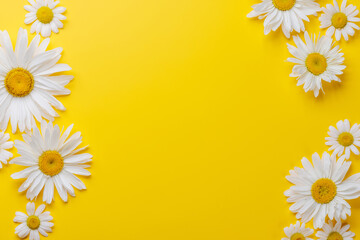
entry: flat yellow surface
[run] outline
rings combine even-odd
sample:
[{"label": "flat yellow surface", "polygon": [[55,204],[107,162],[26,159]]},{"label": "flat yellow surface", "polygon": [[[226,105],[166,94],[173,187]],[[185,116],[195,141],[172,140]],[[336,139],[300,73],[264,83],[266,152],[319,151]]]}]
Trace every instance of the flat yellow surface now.
[{"label": "flat yellow surface", "polygon": [[[89,190],[79,192],[65,205],[57,195],[54,203],[46,208],[54,215],[55,229],[48,239],[82,240],[87,239],[161,240],[210,240],[279,239],[284,236],[283,228],[296,221],[282,193],[291,185],[284,178],[294,166],[300,166],[301,157],[326,150],[325,139],[328,127],[347,117],[352,123],[360,123],[360,66],[360,32],[348,42],[339,42],[345,54],[347,68],[340,84],[325,85],[325,94],[316,99],[296,84],[296,80],[289,77],[293,65],[284,61],[290,56],[286,47],[287,39],[279,32],[263,35],[263,21],[247,19],[246,15],[259,0],[150,0],[135,0],[81,1],[61,0],[61,6],[67,7],[65,26],[58,34],[52,35],[50,48],[63,47],[64,53],[61,62],[70,64],[75,79],[67,86],[73,94],[59,98],[67,108],[55,122],[61,126],[75,125],[75,129],[83,132],[84,144],[90,144],[88,152],[94,155],[90,178],[82,178]],[[12,180],[9,176],[22,168],[8,164],[0,172],[0,239],[15,239],[13,218],[16,211],[25,211],[26,196],[16,192],[22,181]],[[19,27],[31,28],[23,23],[26,12],[23,8],[27,1],[2,1],[0,6],[0,27],[9,31],[14,43]],[[360,200],[353,200],[352,216],[348,219],[353,231],[360,234]],[[319,32],[317,18],[312,17],[308,29],[315,34]],[[353,164],[351,173],[360,172],[360,159],[352,156]],[[322,5],[331,1],[320,0]],[[13,137],[21,140],[20,133]],[[359,1],[349,1],[359,6]]]}]

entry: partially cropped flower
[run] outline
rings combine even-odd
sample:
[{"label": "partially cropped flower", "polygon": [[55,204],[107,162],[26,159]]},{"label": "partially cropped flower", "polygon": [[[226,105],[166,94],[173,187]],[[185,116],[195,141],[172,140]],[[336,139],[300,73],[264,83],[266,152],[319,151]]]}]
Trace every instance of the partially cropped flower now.
[{"label": "partially cropped flower", "polygon": [[346,224],[348,225],[342,226],[342,222],[338,222],[335,224],[331,221],[328,222],[330,223],[325,224],[322,229],[322,230],[317,232],[316,235],[319,239],[320,240],[352,240],[355,235],[353,232],[349,231],[350,225]]},{"label": "partially cropped flower", "polygon": [[61,13],[64,13],[66,9],[63,7],[56,7],[59,3],[59,1],[49,0],[27,0],[31,4],[24,7],[29,13],[26,13],[25,24],[32,24],[30,33],[34,33],[35,32],[42,35],[44,37],[50,37],[51,32],[58,33],[60,28],[63,28],[63,24],[60,20],[64,20],[67,18]]},{"label": "partially cropped flower", "polygon": [[316,16],[320,9],[320,5],[313,0],[262,0],[262,2],[253,6],[254,10],[247,15],[248,18],[257,17],[261,19],[265,18],[264,24],[265,28],[264,32],[266,36],[270,31],[275,31],[281,27],[283,32],[287,38],[290,38],[290,33],[294,31],[298,32],[305,31],[304,21],[309,21],[308,16],[312,15]]},{"label": "partially cropped flower", "polygon": [[342,4],[340,9],[336,0],[334,0],[334,5],[328,4],[327,3],[326,8],[321,8],[324,12],[319,19],[321,22],[321,28],[328,28],[326,35],[332,37],[335,33],[335,37],[338,42],[341,38],[342,35],[346,41],[349,39],[349,36],[354,36],[355,30],[359,30],[360,28],[356,23],[360,21],[360,18],[356,17],[360,13],[355,6],[351,4],[347,6],[347,0],[343,0]]},{"label": "partially cropped flower", "polygon": [[308,237],[311,236],[313,234],[314,230],[309,228],[306,228],[304,222],[302,225],[298,220],[295,225],[291,224],[289,227],[285,227],[284,230],[285,233],[287,237],[281,239],[284,240],[311,240],[313,239]]},{"label": "partially cropped flower", "polygon": [[352,152],[356,155],[360,154],[358,148],[360,145],[360,127],[357,123],[350,127],[350,121],[346,119],[343,121],[338,121],[336,125],[337,129],[331,125],[329,128],[329,137],[326,137],[326,145],[330,146],[329,151],[333,150],[333,154],[337,154],[339,157],[345,153],[345,158],[348,159],[350,158],[350,153]]},{"label": "partially cropped flower", "polygon": [[350,166],[351,162],[344,161],[346,157],[341,157],[336,162],[336,154],[331,156],[326,152],[324,152],[321,159],[317,153],[313,154],[312,159],[313,164],[306,158],[302,159],[303,168],[296,168],[290,171],[290,175],[286,176],[287,180],[295,185],[285,192],[285,196],[288,197],[287,201],[294,204],[289,209],[296,214],[297,219],[301,219],[302,222],[306,223],[313,219],[314,228],[322,228],[327,217],[331,220],[341,221],[342,218],[344,220],[351,215],[350,205],[345,201],[360,197],[360,173],[355,174],[344,180]]},{"label": "partially cropped flower", "polygon": [[13,155],[11,152],[7,151],[7,150],[12,148],[14,144],[12,141],[7,141],[10,139],[10,135],[8,133],[0,132],[0,168],[2,168],[2,164],[7,164],[7,162]]},{"label": "partially cropped flower", "polygon": [[65,110],[64,105],[53,96],[58,95],[67,95],[71,92],[64,87],[73,79],[73,76],[67,75],[60,75],[61,72],[71,70],[67,64],[59,64],[58,62],[61,57],[62,48],[57,48],[46,51],[51,39],[45,39],[40,44],[40,36],[37,34],[28,46],[28,34],[26,30],[20,28],[18,34],[16,46],[14,51],[9,34],[5,31],[0,33],[0,128],[5,131],[10,121],[14,134],[19,128],[20,132],[29,131],[35,123],[35,119],[40,122],[44,118],[53,121],[55,117],[59,116],[53,107],[59,110]]}]

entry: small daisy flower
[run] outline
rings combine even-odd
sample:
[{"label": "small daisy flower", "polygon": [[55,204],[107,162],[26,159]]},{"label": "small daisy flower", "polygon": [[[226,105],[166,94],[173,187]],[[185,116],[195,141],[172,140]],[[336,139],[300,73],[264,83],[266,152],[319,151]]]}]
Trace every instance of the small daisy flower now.
[{"label": "small daisy flower", "polygon": [[340,157],[345,152],[345,158],[348,159],[350,158],[350,152],[352,152],[356,155],[359,155],[360,153],[357,147],[360,146],[360,127],[358,124],[354,124],[351,128],[349,120],[345,119],[344,121],[338,121],[336,125],[337,129],[332,126],[329,127],[329,131],[328,133],[330,137],[326,137],[326,145],[330,146],[329,151],[334,150],[333,154],[337,154]]},{"label": "small daisy flower", "polygon": [[74,197],[75,195],[74,187],[80,190],[86,189],[84,183],[75,175],[90,176],[90,172],[84,168],[91,167],[84,164],[92,161],[92,155],[87,153],[77,154],[87,147],[76,149],[82,141],[81,133],[78,132],[70,136],[73,125],[69,126],[62,134],[58,125],[53,126],[52,122],[46,123],[46,121],[42,121],[41,126],[41,131],[35,126],[32,133],[23,135],[25,142],[15,140],[15,146],[21,156],[10,161],[11,164],[16,164],[29,167],[21,171],[12,175],[12,179],[26,178],[25,182],[19,187],[19,193],[27,190],[26,197],[31,200],[35,199],[44,188],[43,201],[50,204],[54,198],[55,186],[61,198],[64,202],[68,202],[68,194]]},{"label": "small daisy flower", "polygon": [[64,20],[67,18],[61,14],[65,12],[66,8],[62,7],[56,7],[59,3],[59,1],[49,0],[27,0],[32,5],[26,5],[24,8],[30,13],[26,13],[25,24],[32,24],[30,32],[33,33],[35,32],[42,35],[44,37],[50,37],[51,32],[58,33],[60,28],[63,28],[63,24],[60,20]]},{"label": "small daisy flower", "polygon": [[67,95],[71,92],[64,87],[73,79],[73,76],[59,74],[62,72],[72,70],[67,64],[59,64],[58,62],[61,57],[62,48],[57,48],[46,51],[50,41],[49,37],[40,43],[40,36],[36,35],[28,47],[28,34],[26,30],[20,28],[17,39],[17,42],[14,51],[9,34],[5,31],[0,33],[0,128],[3,130],[7,129],[8,123],[11,122],[12,132],[15,133],[19,128],[20,132],[29,131],[35,123],[35,119],[40,122],[44,118],[53,121],[55,117],[60,116],[53,108],[60,110],[65,110],[64,105],[53,96],[59,95]]},{"label": "small daisy flower", "polygon": [[305,224],[300,224],[300,222],[298,220],[295,225],[291,224],[289,227],[285,227],[284,230],[285,233],[287,237],[286,238],[282,238],[282,240],[312,240],[312,238],[308,238],[308,236],[312,235],[314,231],[314,230],[309,228],[305,228]]},{"label": "small daisy flower", "polygon": [[261,19],[265,18],[264,24],[265,28],[264,32],[266,36],[270,31],[276,31],[280,27],[287,38],[290,38],[290,33],[294,30],[299,33],[302,31],[305,31],[304,21],[309,21],[308,15],[316,15],[320,10],[320,5],[313,0],[262,0],[262,3],[256,4],[251,8],[255,9],[247,15],[248,18],[257,17]]},{"label": "small daisy flower", "polygon": [[7,141],[11,138],[10,137],[8,133],[0,132],[0,170],[2,167],[2,163],[5,164],[7,164],[7,160],[9,159],[14,155],[8,151],[7,150],[12,148],[14,144],[12,141]]},{"label": "small daisy flower", "polygon": [[334,153],[331,157],[328,153],[324,152],[321,159],[317,153],[312,155],[312,165],[306,157],[301,160],[303,168],[296,167],[294,170],[290,170],[290,175],[286,176],[287,180],[295,185],[285,192],[285,196],[288,197],[287,201],[294,204],[290,206],[290,211],[296,213],[296,217],[306,223],[313,219],[313,225],[315,229],[323,227],[327,216],[329,219],[339,221],[344,220],[351,215],[351,207],[345,200],[358,198],[360,195],[360,173],[355,174],[343,180],[352,162],[345,161],[345,157],[341,157],[336,162],[336,156]]},{"label": "small daisy flower", "polygon": [[320,28],[328,28],[326,35],[332,37],[335,33],[335,37],[338,42],[341,38],[342,35],[346,41],[349,39],[349,36],[353,36],[355,33],[354,29],[359,30],[360,28],[355,22],[359,22],[360,18],[356,17],[359,13],[355,6],[351,4],[347,6],[347,1],[345,0],[343,2],[340,9],[336,0],[334,0],[334,6],[330,4],[326,4],[326,8],[322,8],[324,14],[321,15],[319,19],[321,22]]},{"label": "small daisy flower", "polygon": [[25,238],[30,234],[29,240],[40,240],[40,234],[46,237],[48,236],[48,233],[53,232],[51,228],[55,225],[51,221],[53,218],[48,211],[46,212],[42,212],[46,209],[44,204],[40,205],[35,211],[35,203],[29,202],[26,207],[27,214],[21,212],[17,212],[13,222],[22,223],[16,227],[15,232],[20,238]]},{"label": "small daisy flower", "polygon": [[288,48],[290,52],[295,58],[288,58],[289,62],[296,63],[289,77],[296,77],[298,81],[297,86],[303,85],[305,92],[313,91],[316,98],[319,94],[319,90],[322,89],[322,81],[330,82],[335,81],[341,82],[338,76],[343,74],[342,70],[343,70],[347,67],[343,65],[344,60],[343,53],[340,52],[339,46],[333,47],[333,43],[332,39],[325,36],[320,37],[316,42],[316,36],[312,39],[307,32],[304,33],[305,41],[304,43],[298,35],[293,37],[296,47],[288,44]]},{"label": "small daisy flower", "polygon": [[353,232],[349,231],[350,225],[346,225],[342,227],[342,223],[338,222],[334,225],[332,221],[328,221],[330,222],[326,224],[325,223],[322,229],[316,233],[316,235],[319,239],[320,240],[352,240],[355,235]]}]

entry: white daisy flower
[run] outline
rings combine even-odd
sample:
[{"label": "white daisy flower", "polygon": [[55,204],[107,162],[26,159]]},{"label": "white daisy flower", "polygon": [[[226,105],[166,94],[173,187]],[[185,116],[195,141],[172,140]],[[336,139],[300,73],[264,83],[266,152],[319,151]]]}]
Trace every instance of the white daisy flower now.
[{"label": "white daisy flower", "polygon": [[2,167],[2,163],[5,164],[7,164],[7,160],[14,156],[13,155],[13,154],[8,151],[7,150],[12,148],[14,143],[11,141],[7,141],[11,138],[10,137],[8,133],[0,132],[0,170]]},{"label": "white daisy flower", "polygon": [[[27,31],[20,28],[14,52],[9,35],[6,31],[0,33],[0,128],[5,130],[11,120],[12,132],[15,133],[18,127],[21,132],[30,130],[35,123],[34,116],[39,122],[44,118],[53,121],[55,117],[59,116],[53,107],[60,110],[65,110],[64,105],[53,96],[55,95],[67,95],[71,92],[64,87],[73,79],[73,76],[65,75],[58,75],[58,73],[72,69],[66,64],[59,64],[57,63],[61,57],[62,48],[56,48],[52,50],[46,51],[50,41],[49,39],[45,39],[40,44],[40,36],[36,35],[28,47],[28,38]],[[51,75],[56,74],[56,76]]]},{"label": "white daisy flower", "polygon": [[299,221],[297,221],[295,225],[291,224],[290,227],[286,227],[285,226],[284,231],[287,237],[286,238],[282,238],[282,240],[312,240],[312,238],[307,237],[311,235],[314,233],[314,230],[309,228],[305,228],[305,224],[303,222],[301,225]]},{"label": "white daisy flower", "polygon": [[334,225],[332,221],[329,221],[329,223],[323,225],[322,231],[318,231],[316,234],[317,237],[319,237],[319,240],[352,240],[355,235],[353,232],[349,231],[350,225],[346,225],[342,227],[342,223],[338,222]]},{"label": "white daisy flower", "polygon": [[294,203],[289,209],[296,214],[297,219],[301,219],[305,223],[313,219],[314,228],[321,228],[324,224],[327,216],[332,220],[334,219],[338,221],[344,220],[351,215],[350,205],[345,200],[358,198],[360,195],[360,173],[353,175],[345,180],[343,180],[352,162],[345,161],[345,157],[340,157],[337,162],[335,153],[331,156],[325,151],[321,157],[316,153],[312,155],[313,166],[306,157],[302,159],[303,168],[296,168],[290,171],[290,175],[286,176],[287,180],[295,185],[283,193],[288,197],[287,202]]},{"label": "white daisy flower", "polygon": [[63,24],[60,20],[64,20],[67,18],[61,14],[65,12],[66,8],[62,7],[56,7],[59,3],[59,1],[49,0],[27,0],[32,5],[26,5],[24,8],[30,13],[26,13],[25,24],[32,24],[30,32],[33,33],[35,32],[42,35],[44,37],[50,37],[51,32],[57,33],[59,32],[59,28],[63,28]]},{"label": "white daisy flower", "polygon": [[42,212],[46,209],[44,204],[40,205],[35,211],[35,204],[30,202],[26,206],[27,214],[21,212],[17,212],[13,222],[22,223],[16,227],[15,232],[20,238],[25,238],[30,234],[29,240],[40,240],[40,234],[46,237],[48,236],[48,233],[53,232],[51,228],[55,225],[51,221],[53,218],[48,211],[46,212]]},{"label": "white daisy flower", "polygon": [[344,60],[343,53],[341,53],[338,46],[333,47],[333,42],[331,38],[319,36],[318,42],[315,37],[312,39],[306,31],[305,33],[305,42],[303,42],[299,36],[294,36],[294,41],[297,47],[288,44],[288,48],[290,52],[295,58],[288,58],[289,62],[296,63],[289,77],[297,77],[298,82],[298,86],[302,85],[306,93],[311,89],[314,93],[315,97],[317,97],[321,88],[322,91],[322,80],[327,82],[336,81],[341,82],[338,76],[344,73],[342,71],[347,67],[343,65]]},{"label": "white daisy flower", "polygon": [[355,6],[351,4],[346,7],[347,1],[345,0],[343,1],[340,9],[336,0],[334,0],[334,6],[330,4],[326,4],[326,8],[322,8],[324,14],[321,15],[319,19],[321,22],[320,28],[328,28],[326,35],[332,37],[335,33],[335,37],[338,42],[341,38],[342,35],[346,41],[349,39],[349,36],[353,36],[355,33],[354,29],[359,30],[360,28],[355,22],[359,22],[360,18],[356,17],[359,13]]},{"label": "white daisy flower", "polygon": [[54,184],[63,202],[67,202],[68,198],[68,192],[71,196],[75,197],[74,187],[80,190],[86,189],[84,183],[74,175],[91,176],[90,172],[84,168],[91,167],[84,164],[92,161],[92,155],[87,153],[77,154],[87,147],[76,149],[82,141],[81,133],[77,132],[69,137],[73,125],[67,128],[65,132],[61,133],[58,125],[53,126],[52,122],[47,123],[42,120],[41,127],[41,131],[35,126],[32,134],[23,134],[24,142],[16,140],[15,146],[21,156],[13,159],[10,163],[29,167],[11,176],[14,179],[26,178],[26,181],[19,187],[19,193],[27,190],[26,197],[31,200],[35,199],[44,187],[43,197],[43,201],[50,204],[54,197]]},{"label": "white daisy flower", "polygon": [[305,31],[304,21],[309,21],[308,15],[316,15],[320,10],[320,5],[313,0],[262,0],[262,3],[256,4],[251,8],[255,9],[246,16],[250,18],[255,17],[259,19],[265,18],[264,25],[265,29],[264,30],[266,36],[270,31],[275,31],[281,26],[283,32],[287,38],[290,38],[290,33],[294,30],[299,33],[302,31]]},{"label": "white daisy flower", "polygon": [[357,155],[360,154],[359,150],[356,148],[360,146],[360,127],[358,124],[354,124],[351,128],[349,120],[345,119],[344,121],[338,121],[336,125],[337,129],[332,126],[329,127],[329,131],[328,133],[330,137],[326,137],[326,145],[330,146],[329,151],[334,150],[333,154],[337,154],[340,157],[345,152],[345,158],[348,159],[350,158],[350,151]]}]

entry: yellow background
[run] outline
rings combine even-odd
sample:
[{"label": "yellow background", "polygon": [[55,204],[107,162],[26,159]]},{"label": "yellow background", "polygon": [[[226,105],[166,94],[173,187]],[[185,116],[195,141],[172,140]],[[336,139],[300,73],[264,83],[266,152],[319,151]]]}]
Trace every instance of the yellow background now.
[{"label": "yellow background", "polygon": [[[360,123],[359,97],[360,87],[360,32],[348,42],[339,42],[345,54],[347,68],[340,84],[325,84],[325,94],[316,99],[296,84],[296,80],[289,77],[293,65],[284,61],[290,56],[286,47],[287,40],[279,31],[264,37],[262,21],[245,18],[257,0],[138,0],[79,1],[62,0],[60,5],[67,8],[65,26],[58,34],[52,35],[50,48],[63,47],[64,53],[61,62],[70,64],[75,79],[68,85],[72,95],[59,98],[67,108],[55,122],[63,127],[75,122],[75,129],[83,132],[84,144],[90,144],[88,152],[94,155],[90,178],[82,178],[89,190],[79,192],[65,205],[57,195],[54,203],[48,207],[54,217],[55,229],[48,239],[201,240],[275,239],[284,237],[283,228],[296,221],[282,193],[291,185],[284,179],[290,169],[300,165],[300,158],[328,149],[324,143],[328,127],[345,118]],[[12,180],[9,176],[22,168],[8,164],[0,172],[0,239],[15,239],[13,218],[15,211],[25,211],[26,197],[16,192],[22,181]],[[8,30],[14,43],[19,27],[31,28],[23,23],[26,12],[23,8],[27,1],[0,1],[0,28]],[[353,208],[349,221],[354,232],[360,234],[360,200],[350,201]],[[312,17],[307,29],[314,33],[319,33],[317,17]],[[351,173],[360,171],[360,159],[352,156],[353,164]],[[320,0],[322,5],[331,1]],[[20,133],[13,137],[21,140]]]}]

